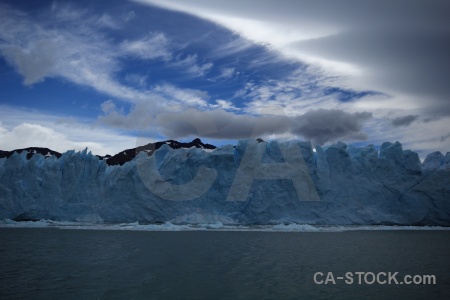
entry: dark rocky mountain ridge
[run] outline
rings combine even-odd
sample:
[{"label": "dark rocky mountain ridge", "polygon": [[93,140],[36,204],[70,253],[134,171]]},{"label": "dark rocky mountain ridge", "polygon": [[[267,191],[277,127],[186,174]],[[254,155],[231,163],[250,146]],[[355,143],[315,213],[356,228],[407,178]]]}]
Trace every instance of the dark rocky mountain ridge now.
[{"label": "dark rocky mountain ridge", "polygon": [[[134,148],[124,150],[114,155],[97,156],[100,160],[105,160],[108,165],[122,165],[137,156],[140,152],[144,151],[150,156],[163,145],[166,144],[173,149],[185,149],[193,147],[212,150],[216,148],[214,145],[203,143],[198,137],[192,141],[186,143],[173,140],[169,140],[152,143]],[[62,154],[56,151],[47,148],[35,147],[27,147],[29,148],[18,149],[7,151],[0,150],[0,158],[9,158],[16,152],[19,154],[26,150],[27,154],[27,159],[31,159],[34,154],[40,154],[47,158],[54,155],[58,158],[60,158]]]}]

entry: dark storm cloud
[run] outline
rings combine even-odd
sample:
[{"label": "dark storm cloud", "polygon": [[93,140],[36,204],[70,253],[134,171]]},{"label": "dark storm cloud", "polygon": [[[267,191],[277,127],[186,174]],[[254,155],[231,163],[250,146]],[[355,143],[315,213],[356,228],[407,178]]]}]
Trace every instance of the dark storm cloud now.
[{"label": "dark storm cloud", "polygon": [[397,127],[402,126],[408,126],[419,118],[419,116],[417,115],[408,115],[406,116],[398,117],[392,120],[392,125]]},{"label": "dark storm cloud", "polygon": [[298,117],[289,117],[282,115],[267,115],[261,116],[239,115],[221,110],[207,111],[189,110],[178,113],[166,113],[159,115],[156,122],[163,134],[172,138],[178,138],[192,136],[198,136],[222,139],[240,139],[261,137],[270,135],[293,134],[311,141],[315,144],[322,144],[339,139],[349,139],[358,140],[368,138],[361,130],[364,122],[372,117],[372,114],[367,112],[349,113],[339,110],[332,110],[320,109],[310,111]]},{"label": "dark storm cloud", "polygon": [[444,9],[448,7],[448,1],[442,0],[418,1],[378,0],[379,1],[365,0],[354,1],[350,0],[318,0],[314,1],[304,0],[252,0],[230,1],[190,0],[133,0],[136,2],[154,4],[165,7],[188,11],[189,9],[213,13],[218,11],[223,15],[231,15],[241,18],[248,18],[256,20],[265,20],[278,23],[287,22],[301,24],[309,23],[318,24],[331,24],[336,26],[342,24],[371,27],[380,26],[391,27],[395,25],[409,26],[412,21],[419,25],[432,26],[437,22],[442,21],[449,12]]},{"label": "dark storm cloud", "polygon": [[361,139],[365,139],[368,137],[363,134],[360,131],[364,122],[372,117],[372,114],[367,112],[360,112],[351,114],[340,110],[334,109],[332,110],[321,109],[310,111],[299,117],[297,119],[292,130],[294,134],[302,136],[316,143],[321,144],[341,138]]},{"label": "dark storm cloud", "polygon": [[[391,31],[373,30],[360,31],[356,30],[332,36],[295,43],[295,47],[300,50],[336,60],[352,63],[370,68],[372,75],[368,79],[377,86],[391,90],[421,97],[428,97],[428,102],[432,106],[430,112],[435,111],[445,115],[450,113],[449,103],[450,87],[448,80],[450,73],[450,38],[448,31],[432,32],[421,30],[412,33],[404,29],[392,29]],[[445,105],[447,109],[441,110]]]},{"label": "dark storm cloud", "polygon": [[447,134],[443,136],[441,136],[440,140],[441,142],[445,142],[446,140],[450,138],[450,133]]},{"label": "dark storm cloud", "polygon": [[228,139],[240,139],[263,136],[269,134],[281,134],[289,131],[290,125],[290,119],[284,116],[263,116],[239,115],[222,110],[202,111],[192,109],[186,111],[175,113],[164,113],[159,115],[157,119],[157,125],[161,128],[161,132],[165,135],[174,138],[193,136],[205,136],[213,138]]}]

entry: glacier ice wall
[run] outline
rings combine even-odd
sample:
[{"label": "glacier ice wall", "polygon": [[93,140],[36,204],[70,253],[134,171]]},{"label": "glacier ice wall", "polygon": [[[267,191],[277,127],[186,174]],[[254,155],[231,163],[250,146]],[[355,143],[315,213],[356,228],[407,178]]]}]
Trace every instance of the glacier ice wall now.
[{"label": "glacier ice wall", "polygon": [[318,145],[315,152],[309,142],[298,141],[280,142],[275,141],[258,143],[252,140],[241,140],[236,147],[224,146],[210,152],[195,148],[174,150],[165,145],[148,157],[143,151],[133,160],[121,166],[110,166],[87,151],[80,152],[68,151],[59,158],[51,157],[46,159],[41,155],[35,155],[27,161],[25,153],[15,154],[7,159],[0,159],[0,219],[30,220],[41,219],[88,222],[129,222],[156,223],[169,221],[173,223],[210,223],[215,222],[247,224],[303,223],[314,224],[387,224],[412,225],[439,225],[450,226],[450,153],[443,155],[439,152],[429,153],[422,165],[417,154],[408,150],[403,150],[400,143],[383,143],[379,151],[372,145],[358,148],[341,143],[322,148]]}]

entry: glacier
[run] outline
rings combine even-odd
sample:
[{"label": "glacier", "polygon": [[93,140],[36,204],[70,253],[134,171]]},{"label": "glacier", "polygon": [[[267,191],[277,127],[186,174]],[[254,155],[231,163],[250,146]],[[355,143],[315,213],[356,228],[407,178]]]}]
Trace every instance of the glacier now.
[{"label": "glacier", "polygon": [[81,152],[69,151],[59,156],[46,157],[37,153],[28,160],[25,152],[0,159],[0,219],[21,221],[46,219],[57,221],[99,223],[182,224],[212,224],[247,225],[270,224],[348,225],[389,225],[450,226],[450,153],[435,152],[428,155],[422,164],[417,153],[403,149],[399,142],[384,142],[378,150],[374,145],[358,147],[340,142],[323,148],[304,141],[272,141],[240,140],[236,146],[228,145],[209,151],[197,148],[174,149],[164,144],[150,156],[144,152],[138,153],[134,159],[121,165],[110,165],[86,150]]}]

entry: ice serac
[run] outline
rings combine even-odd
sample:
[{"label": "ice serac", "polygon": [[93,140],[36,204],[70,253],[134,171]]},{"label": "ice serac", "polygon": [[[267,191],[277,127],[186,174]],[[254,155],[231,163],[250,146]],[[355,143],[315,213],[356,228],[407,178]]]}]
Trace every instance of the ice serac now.
[{"label": "ice serac", "polygon": [[[143,151],[122,165],[110,165],[86,150],[81,152],[68,151],[59,158],[54,156],[47,158],[38,153],[29,158],[25,152],[0,159],[0,219],[28,220],[49,219],[58,221],[107,222],[113,223],[126,222],[156,223],[169,221],[175,223],[272,224],[296,222],[303,224],[366,224],[439,225],[450,226],[450,154],[432,153],[421,163],[416,153],[403,149],[400,143],[383,143],[378,151],[374,145],[359,147],[338,143],[325,147],[316,146],[314,152],[311,143],[302,141],[268,142],[242,139],[235,147],[227,145],[208,152],[201,148],[173,149],[167,145],[162,145],[151,155]],[[238,199],[229,198],[229,194],[238,195]],[[285,157],[295,154],[299,157]]]}]

